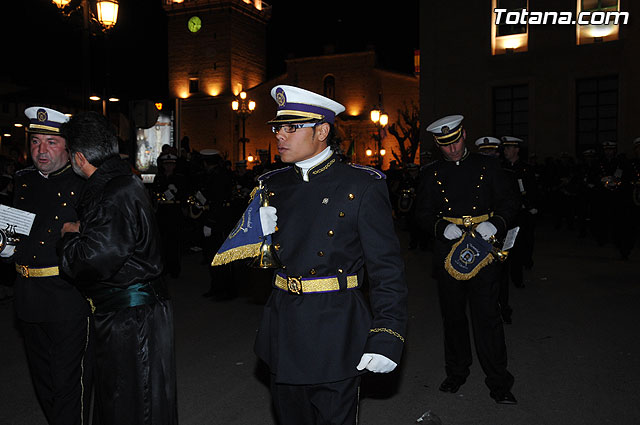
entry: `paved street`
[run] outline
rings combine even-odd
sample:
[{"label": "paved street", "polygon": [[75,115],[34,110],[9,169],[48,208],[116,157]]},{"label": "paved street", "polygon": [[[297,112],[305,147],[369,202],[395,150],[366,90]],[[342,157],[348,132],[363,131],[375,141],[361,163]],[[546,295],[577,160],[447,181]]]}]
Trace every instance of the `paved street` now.
[{"label": "paved street", "polygon": [[[489,396],[480,367],[475,361],[468,381],[457,394],[441,393],[437,388],[444,376],[441,322],[434,283],[431,278],[431,252],[404,250],[410,293],[410,324],[405,355],[398,371],[386,376],[369,376],[363,381],[360,409],[361,424],[411,424],[427,410],[433,411],[445,425],[575,425],[605,424],[628,425],[640,423],[640,337],[640,272],[640,250],[637,246],[628,262],[621,261],[611,244],[599,248],[591,238],[578,239],[576,233],[564,229],[556,230],[544,223],[538,227],[535,266],[526,276],[526,289],[511,289],[514,324],[506,326],[510,371],[517,377],[513,391],[519,402],[517,406],[497,405]],[[169,281],[176,308],[175,318],[178,370],[179,417],[182,425],[252,424],[273,425],[264,369],[256,362],[252,346],[264,299],[268,291],[268,277],[260,270],[240,288],[240,297],[231,301],[216,302],[200,297],[208,288],[208,276],[198,254],[185,256],[181,279]],[[5,303],[0,306],[0,417],[1,425],[41,425],[45,422],[32,390],[20,337],[14,327],[11,303]],[[400,232],[402,245],[407,247],[407,232]]]}]

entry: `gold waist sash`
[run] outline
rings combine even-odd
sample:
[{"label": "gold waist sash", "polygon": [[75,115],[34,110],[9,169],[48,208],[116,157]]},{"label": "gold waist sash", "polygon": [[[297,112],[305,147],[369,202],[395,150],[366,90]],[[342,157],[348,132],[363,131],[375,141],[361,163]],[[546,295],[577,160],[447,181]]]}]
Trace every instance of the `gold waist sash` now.
[{"label": "gold waist sash", "polygon": [[[303,278],[299,277],[283,276],[280,274],[276,274],[275,281],[275,286],[280,289],[299,295],[306,293],[311,293],[332,292],[340,290],[340,285],[337,277]],[[347,289],[357,288],[358,284],[357,274],[347,276]]]},{"label": "gold waist sash", "polygon": [[42,277],[59,276],[59,270],[58,266],[49,267],[43,268],[32,268],[24,265],[20,265],[16,263],[15,266],[17,273],[26,278],[35,277]]},{"label": "gold waist sash", "polygon": [[476,224],[486,221],[493,216],[493,212],[479,216],[474,217],[472,216],[464,216],[460,218],[450,217],[443,217],[443,219],[451,223],[458,225],[463,225],[466,227],[470,227]]}]

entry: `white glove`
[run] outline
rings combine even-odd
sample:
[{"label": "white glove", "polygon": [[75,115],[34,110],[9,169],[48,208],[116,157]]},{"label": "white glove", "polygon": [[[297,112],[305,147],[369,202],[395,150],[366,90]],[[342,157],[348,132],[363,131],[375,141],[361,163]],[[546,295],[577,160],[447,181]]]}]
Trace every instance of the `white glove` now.
[{"label": "white glove", "polygon": [[451,223],[449,224],[448,224],[443,233],[445,238],[449,240],[454,240],[460,238],[462,235],[462,230],[456,225],[452,223]]},{"label": "white glove", "polygon": [[0,254],[0,257],[5,258],[11,257],[14,253],[15,249],[15,245],[7,245],[4,249]]},{"label": "white glove", "polygon": [[374,353],[364,353],[359,363],[356,368],[358,370],[362,370],[366,368],[368,370],[375,373],[388,373],[392,371],[396,368],[397,364],[388,358],[382,355]]},{"label": "white glove", "polygon": [[210,237],[212,233],[212,228],[211,228],[207,226],[203,226],[203,235],[206,237]]},{"label": "white glove", "polygon": [[486,221],[481,223],[476,227],[477,234],[478,232],[484,240],[488,240],[497,233],[497,228],[491,223]]},{"label": "white glove", "polygon": [[262,230],[264,236],[272,234],[276,231],[277,217],[276,212],[277,212],[276,208],[271,206],[261,207],[259,211]]},{"label": "white glove", "polygon": [[538,212],[539,211],[535,208],[533,208],[529,210],[529,213],[533,215],[536,215]]}]

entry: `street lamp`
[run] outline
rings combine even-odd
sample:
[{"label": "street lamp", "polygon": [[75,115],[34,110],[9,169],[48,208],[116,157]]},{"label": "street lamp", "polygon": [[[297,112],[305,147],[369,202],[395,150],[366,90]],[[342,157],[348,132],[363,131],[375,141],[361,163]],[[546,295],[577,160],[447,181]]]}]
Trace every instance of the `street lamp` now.
[{"label": "street lamp", "polygon": [[232,101],[232,110],[236,112],[242,123],[242,137],[240,141],[242,144],[242,159],[244,160],[246,156],[246,144],[248,140],[245,136],[245,126],[246,120],[256,107],[256,102],[247,98],[247,92],[242,91],[235,100]]},{"label": "street lamp", "polygon": [[53,2],[59,9],[63,9],[65,7],[69,4],[71,0],[53,0]]},{"label": "street lamp", "polygon": [[110,102],[118,102],[121,100],[120,99],[116,97],[102,98],[97,95],[93,95],[89,97],[89,100],[94,101],[101,101],[102,107],[102,112],[105,117],[107,114],[107,101]]},{"label": "street lamp", "polygon": [[[96,19],[101,25],[103,30],[108,30],[112,28],[116,25],[118,18],[119,0],[95,0],[96,10]],[[91,13],[89,4],[90,0],[82,0],[80,5],[70,6],[71,0],[52,0],[53,3],[67,16],[79,9],[82,8],[84,13],[85,27],[87,29]],[[67,9],[67,5],[73,8],[71,10]]]},{"label": "street lamp", "polygon": [[96,2],[97,18],[98,20],[105,30],[111,29],[117,22],[118,16],[119,4],[117,0],[97,0]]},{"label": "street lamp", "polygon": [[378,109],[371,110],[370,117],[371,121],[376,125],[377,129],[377,137],[374,137],[377,143],[377,165],[382,169],[382,157],[386,154],[386,150],[382,146],[382,128],[386,126],[389,118],[387,114],[382,111]]},{"label": "street lamp", "polygon": [[[90,35],[90,23],[97,21],[100,25],[100,30],[106,34],[107,30],[111,29],[116,25],[118,17],[119,0],[95,0],[96,9],[96,14],[94,15],[91,10],[90,2],[94,0],[81,0],[79,4],[72,4],[72,0],[52,0],[54,4],[58,7],[63,15],[68,16],[82,10],[83,20],[82,54],[83,58],[82,86],[83,99],[89,98],[91,84]],[[106,113],[106,104],[103,102],[103,114]],[[107,81],[109,76],[108,65],[108,58],[107,61]]]}]

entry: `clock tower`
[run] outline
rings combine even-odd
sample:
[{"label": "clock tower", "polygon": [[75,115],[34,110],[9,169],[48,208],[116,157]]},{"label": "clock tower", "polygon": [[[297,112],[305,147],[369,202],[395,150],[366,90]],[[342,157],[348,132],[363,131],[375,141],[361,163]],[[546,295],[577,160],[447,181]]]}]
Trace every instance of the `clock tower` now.
[{"label": "clock tower", "polygon": [[270,7],[260,0],[163,0],[168,22],[168,76],[170,96],[176,99],[176,121],[177,141],[188,135],[192,149],[215,148],[233,160],[237,158],[238,146],[232,141],[237,139],[236,117],[231,108],[231,100],[242,90],[248,90],[264,82],[266,75],[266,25],[270,17]]}]

